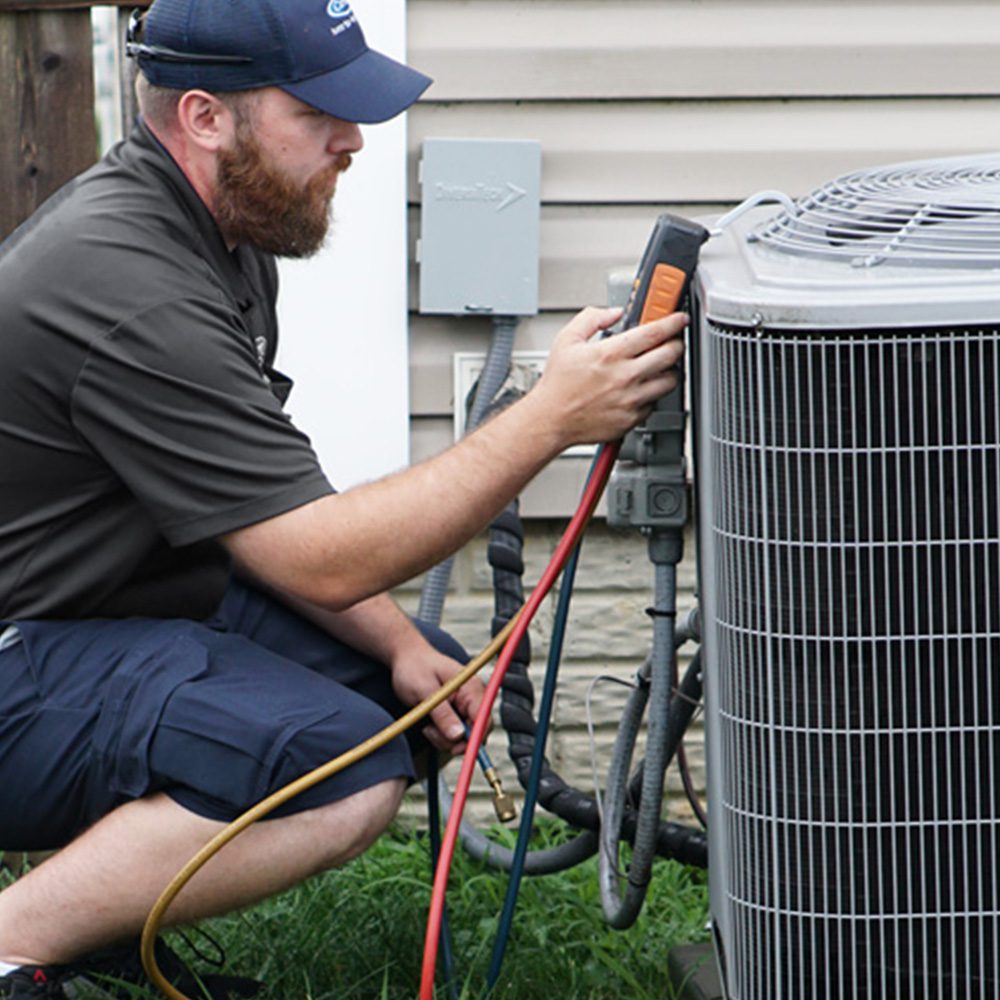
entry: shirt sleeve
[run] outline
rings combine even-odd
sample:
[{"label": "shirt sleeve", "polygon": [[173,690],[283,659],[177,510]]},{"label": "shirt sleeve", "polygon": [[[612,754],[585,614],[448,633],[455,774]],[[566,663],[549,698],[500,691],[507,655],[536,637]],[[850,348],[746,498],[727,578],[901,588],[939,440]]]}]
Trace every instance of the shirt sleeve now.
[{"label": "shirt sleeve", "polygon": [[187,300],[156,305],[120,324],[93,344],[73,387],[71,415],[78,433],[150,514],[171,545],[180,546],[210,538],[292,509],[333,491],[306,436],[296,428],[282,408],[259,365],[251,337],[232,310],[220,302]]}]

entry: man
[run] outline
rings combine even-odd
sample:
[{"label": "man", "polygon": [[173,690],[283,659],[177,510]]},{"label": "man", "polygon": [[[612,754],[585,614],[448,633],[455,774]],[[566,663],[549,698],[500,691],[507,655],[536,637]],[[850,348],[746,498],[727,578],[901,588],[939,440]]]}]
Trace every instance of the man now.
[{"label": "man", "polygon": [[[543,378],[532,392],[457,445],[422,465],[344,493],[334,492],[303,435],[281,410],[290,383],[272,367],[276,347],[274,255],[305,256],[322,244],[337,178],[363,146],[358,123],[384,121],[407,108],[431,81],[368,48],[350,5],[333,0],[157,0],[129,44],[139,63],[140,122],[131,137],[47,203],[0,248],[0,619],[0,848],[62,850],[0,894],[0,997],[59,997],[69,975],[120,968],[154,899],[185,861],[227,822],[277,787],[365,739],[455,674],[462,652],[445,634],[412,624],[384,594],[463,545],[549,461],[570,444],[614,439],[645,416],[654,400],[674,386],[682,315],[603,340],[594,335],[618,318],[615,311],[587,309],[558,334]],[[184,923],[248,904],[359,854],[385,829],[414,773],[411,746],[399,739],[251,828],[208,864],[176,900],[170,918]],[[483,693],[472,681],[432,714],[423,735],[437,749],[457,752]],[[209,984],[217,997],[239,983]]]}]

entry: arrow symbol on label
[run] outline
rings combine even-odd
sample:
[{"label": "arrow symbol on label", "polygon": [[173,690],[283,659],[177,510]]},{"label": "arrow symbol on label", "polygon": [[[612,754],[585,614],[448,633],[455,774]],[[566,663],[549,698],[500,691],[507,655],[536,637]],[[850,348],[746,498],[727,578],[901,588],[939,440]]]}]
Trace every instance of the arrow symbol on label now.
[{"label": "arrow symbol on label", "polygon": [[497,207],[496,212],[502,211],[519,200],[526,195],[527,191],[509,182],[505,182],[508,192],[506,196]]}]

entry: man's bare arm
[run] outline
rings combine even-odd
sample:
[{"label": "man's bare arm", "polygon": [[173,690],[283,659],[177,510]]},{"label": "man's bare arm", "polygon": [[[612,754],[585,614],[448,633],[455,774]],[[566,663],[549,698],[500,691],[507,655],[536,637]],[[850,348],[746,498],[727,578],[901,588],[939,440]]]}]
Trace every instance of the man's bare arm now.
[{"label": "man's bare arm", "polygon": [[677,384],[673,368],[681,357],[680,334],[687,318],[678,314],[601,341],[593,335],[616,319],[619,311],[591,309],[579,314],[558,336],[541,382],[524,398],[437,457],[373,483],[328,496],[225,536],[222,540],[238,562],[273,587],[328,609],[343,609],[410,579],[450,554],[481,530],[543,467],[570,444],[614,440],[642,419],[657,399]]}]

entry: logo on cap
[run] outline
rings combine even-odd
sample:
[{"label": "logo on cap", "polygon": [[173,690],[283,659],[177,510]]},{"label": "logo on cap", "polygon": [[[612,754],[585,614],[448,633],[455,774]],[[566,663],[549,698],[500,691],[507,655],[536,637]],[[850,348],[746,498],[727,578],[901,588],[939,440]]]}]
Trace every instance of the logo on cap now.
[{"label": "logo on cap", "polygon": [[347,17],[351,15],[351,10],[350,3],[345,0],[329,0],[327,7],[327,12],[330,17],[339,19]]}]

